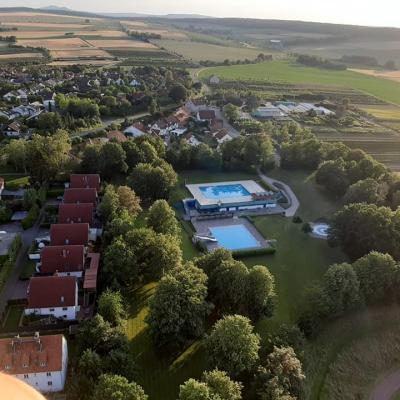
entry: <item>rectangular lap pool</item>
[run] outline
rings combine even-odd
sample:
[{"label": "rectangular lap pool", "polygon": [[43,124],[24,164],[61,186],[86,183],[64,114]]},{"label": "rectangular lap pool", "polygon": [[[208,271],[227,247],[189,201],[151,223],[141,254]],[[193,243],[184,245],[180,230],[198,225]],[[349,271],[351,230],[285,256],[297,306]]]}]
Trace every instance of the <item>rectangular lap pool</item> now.
[{"label": "rectangular lap pool", "polygon": [[238,197],[250,196],[250,192],[248,192],[242,184],[226,184],[228,185],[223,185],[203,186],[199,187],[200,190],[204,197],[208,199],[220,199]]},{"label": "rectangular lap pool", "polygon": [[211,227],[209,228],[213,236],[217,239],[219,246],[229,250],[237,250],[262,247],[261,245],[248,229],[243,225],[229,225],[231,226]]}]

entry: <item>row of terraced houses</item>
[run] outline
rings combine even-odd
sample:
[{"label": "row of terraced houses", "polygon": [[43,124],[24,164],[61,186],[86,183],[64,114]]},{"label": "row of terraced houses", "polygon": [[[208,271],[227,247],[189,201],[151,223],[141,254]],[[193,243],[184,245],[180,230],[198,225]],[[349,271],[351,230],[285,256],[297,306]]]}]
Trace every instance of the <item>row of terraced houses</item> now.
[{"label": "row of terraced houses", "polygon": [[[102,232],[96,218],[96,210],[100,185],[100,177],[96,174],[83,175],[77,174],[71,176],[58,211],[58,223],[50,226],[50,244],[41,249],[36,275],[30,279],[28,290],[28,301],[24,315],[40,318],[44,316],[54,320],[75,321],[92,317],[97,287],[97,277],[100,255],[94,251],[95,240]],[[63,390],[67,373],[68,353],[67,342],[63,335],[53,335],[41,336],[37,333],[32,337],[15,337],[11,339],[0,339],[0,370],[15,376],[43,392],[55,392]]]}]

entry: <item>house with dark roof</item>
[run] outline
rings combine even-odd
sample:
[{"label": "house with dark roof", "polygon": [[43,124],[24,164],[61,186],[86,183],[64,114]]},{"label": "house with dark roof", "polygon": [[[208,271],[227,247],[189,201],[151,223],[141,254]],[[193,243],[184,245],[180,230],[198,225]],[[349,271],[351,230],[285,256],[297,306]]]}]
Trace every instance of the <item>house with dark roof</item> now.
[{"label": "house with dark roof", "polygon": [[75,223],[73,224],[52,224],[50,228],[50,242],[51,246],[78,245],[82,245],[87,246],[89,239],[89,223]]},{"label": "house with dark roof", "polygon": [[76,277],[70,276],[49,276],[45,277],[31,277],[27,291],[28,297],[28,304],[25,310],[25,315],[53,316],[65,320],[75,320],[80,309],[78,302],[78,287]]},{"label": "house with dark roof", "polygon": [[197,114],[197,119],[198,121],[207,122],[205,121],[210,122],[217,117],[214,110],[199,110]]},{"label": "house with dark roof", "polygon": [[95,188],[69,188],[65,190],[63,200],[64,203],[69,204],[91,204],[96,205],[98,200],[97,191]]},{"label": "house with dark roof", "polygon": [[94,205],[91,203],[62,203],[59,205],[58,216],[58,223],[62,224],[81,223],[87,223],[92,227],[94,220]]},{"label": "house with dark roof", "polygon": [[56,274],[59,276],[74,276],[78,278],[82,278],[85,265],[85,246],[81,245],[66,245],[64,246],[45,246],[41,252],[41,262],[39,268],[41,274],[50,275]]},{"label": "house with dark roof", "polygon": [[63,335],[56,335],[40,336],[38,332],[33,336],[8,338],[0,339],[0,371],[6,374],[11,375],[17,378],[41,392],[58,392],[64,389],[67,374],[68,356],[68,352],[67,341]]},{"label": "house with dark roof", "polygon": [[98,174],[71,174],[70,177],[70,182],[69,187],[72,188],[93,188],[97,190],[98,191],[100,191],[100,175]]}]

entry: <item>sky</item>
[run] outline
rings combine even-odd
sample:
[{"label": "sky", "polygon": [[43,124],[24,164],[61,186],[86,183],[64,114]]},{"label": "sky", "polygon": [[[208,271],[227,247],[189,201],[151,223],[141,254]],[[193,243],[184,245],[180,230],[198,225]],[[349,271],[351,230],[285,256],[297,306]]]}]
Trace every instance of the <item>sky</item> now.
[{"label": "sky", "polygon": [[105,0],[48,0],[0,0],[0,7],[14,6],[39,7],[50,5],[62,6],[81,11],[102,12],[130,12],[156,14],[174,14],[189,13],[206,15],[218,17],[237,17],[275,19],[283,19],[363,25],[400,27],[400,0],[382,0],[378,1],[366,0],[244,0],[120,0],[113,1]]}]

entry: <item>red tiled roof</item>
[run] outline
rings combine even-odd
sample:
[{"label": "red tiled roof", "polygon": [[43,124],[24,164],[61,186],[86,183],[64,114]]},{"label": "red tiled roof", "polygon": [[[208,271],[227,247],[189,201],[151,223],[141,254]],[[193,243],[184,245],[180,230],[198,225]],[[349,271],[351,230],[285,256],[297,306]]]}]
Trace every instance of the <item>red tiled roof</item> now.
[{"label": "red tiled roof", "polygon": [[214,110],[200,110],[199,113],[199,118],[202,120],[211,120],[215,118],[216,117],[215,112]]},{"label": "red tiled roof", "polygon": [[64,224],[67,223],[87,223],[91,226],[93,223],[93,217],[94,207],[92,203],[85,203],[73,204],[75,203],[67,204],[64,203],[59,205],[58,218],[58,223]]},{"label": "red tiled roof", "polygon": [[86,290],[91,291],[95,291],[97,286],[97,277],[99,264],[100,254],[96,253],[89,253],[87,258],[90,258],[90,266],[85,272],[83,288]]},{"label": "red tiled roof", "polygon": [[71,174],[70,177],[70,188],[95,188],[98,192],[100,189],[100,178],[99,174]]},{"label": "red tiled roof", "polygon": [[108,131],[107,138],[110,140],[114,139],[118,141],[119,142],[124,142],[128,140],[127,138],[122,132],[118,131],[110,131],[109,133]]},{"label": "red tiled roof", "polygon": [[44,274],[53,274],[57,272],[68,272],[83,271],[84,265],[85,249],[83,245],[73,245],[69,246],[46,246],[41,253],[41,272]]},{"label": "red tiled roof", "polygon": [[62,277],[60,276],[50,276],[46,277],[31,277],[28,289],[28,308],[32,309],[39,308],[68,307],[77,304],[76,287],[76,278],[71,276]]},{"label": "red tiled roof", "polygon": [[74,224],[55,224],[51,225],[50,232],[50,240],[52,246],[75,245],[87,245],[89,240],[89,224],[85,223],[76,223]]},{"label": "red tiled roof", "polygon": [[95,188],[70,188],[65,190],[63,199],[64,203],[89,203],[96,204],[97,200],[97,192]]},{"label": "red tiled roof", "polygon": [[14,338],[0,339],[0,371],[13,375],[20,374],[62,371],[62,362],[63,340],[63,335],[49,335],[49,336]]}]

